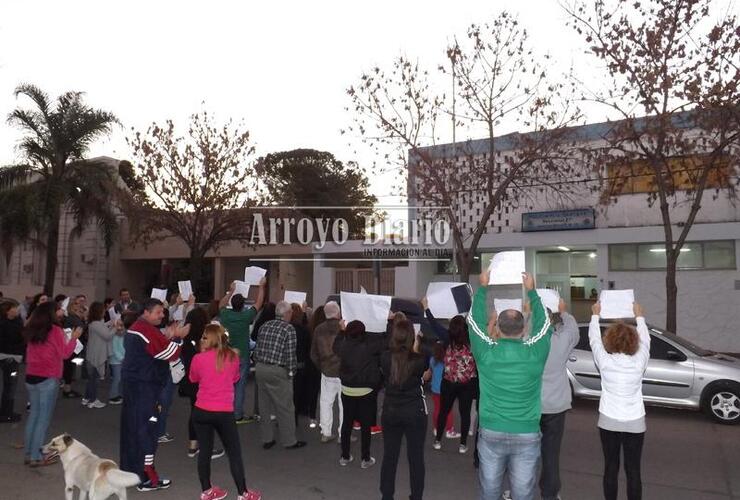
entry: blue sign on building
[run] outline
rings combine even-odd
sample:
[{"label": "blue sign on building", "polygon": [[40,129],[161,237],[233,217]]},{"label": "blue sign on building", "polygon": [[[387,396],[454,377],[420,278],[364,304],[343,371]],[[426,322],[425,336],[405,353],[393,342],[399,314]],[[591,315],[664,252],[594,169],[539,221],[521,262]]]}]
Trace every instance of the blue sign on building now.
[{"label": "blue sign on building", "polygon": [[595,212],[593,208],[527,213],[522,214],[522,232],[566,230],[591,229],[595,228]]}]

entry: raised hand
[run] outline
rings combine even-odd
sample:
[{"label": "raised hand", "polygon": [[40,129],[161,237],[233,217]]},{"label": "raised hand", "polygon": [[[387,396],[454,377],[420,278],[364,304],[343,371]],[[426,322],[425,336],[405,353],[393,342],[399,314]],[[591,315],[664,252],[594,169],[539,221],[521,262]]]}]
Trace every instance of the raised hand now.
[{"label": "raised hand", "polygon": [[522,274],[522,278],[523,284],[526,290],[533,290],[535,287],[535,282],[533,277],[531,273],[525,272],[523,273]]},{"label": "raised hand", "polygon": [[486,270],[482,271],[479,276],[479,281],[481,286],[488,286],[488,285],[490,281],[490,272],[487,268]]},{"label": "raised hand", "polygon": [[639,303],[635,302],[633,304],[633,310],[635,317],[643,317],[644,319],[644,312],[642,307]]},{"label": "raised hand", "polygon": [[595,315],[599,316],[601,311],[601,307],[600,302],[596,301],[591,307],[593,315]]},{"label": "raised hand", "polygon": [[427,310],[428,308],[428,301],[426,296],[422,298],[420,302],[421,302],[422,305],[424,310]]}]

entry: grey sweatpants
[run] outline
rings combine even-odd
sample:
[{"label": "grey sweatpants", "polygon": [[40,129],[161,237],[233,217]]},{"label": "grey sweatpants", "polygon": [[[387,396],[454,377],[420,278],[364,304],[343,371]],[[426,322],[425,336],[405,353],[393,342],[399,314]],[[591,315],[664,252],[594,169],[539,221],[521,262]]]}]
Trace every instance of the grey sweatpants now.
[{"label": "grey sweatpants", "polygon": [[289,446],[296,443],[295,413],[293,399],[293,390],[292,381],[288,375],[288,370],[282,366],[256,363],[256,379],[258,387],[258,393],[261,418],[260,423],[261,438],[263,443],[273,442],[274,436],[273,424],[269,415],[276,415],[280,441],[283,446]]}]

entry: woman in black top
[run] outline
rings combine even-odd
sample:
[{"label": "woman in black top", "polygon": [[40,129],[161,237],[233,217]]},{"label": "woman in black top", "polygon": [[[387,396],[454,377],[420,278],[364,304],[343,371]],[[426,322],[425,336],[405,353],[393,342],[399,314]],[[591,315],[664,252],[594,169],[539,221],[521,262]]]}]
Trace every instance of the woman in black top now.
[{"label": "woman in black top", "polygon": [[428,414],[423,390],[424,378],[428,379],[431,374],[428,370],[428,356],[420,353],[420,342],[416,339],[412,323],[406,320],[394,323],[389,344],[389,350],[381,354],[381,368],[385,382],[385,396],[383,405],[382,420],[384,435],[384,453],[381,471],[380,489],[383,500],[390,500],[394,499],[395,479],[402,438],[405,434],[410,475],[411,500],[420,500],[423,496],[425,472],[424,457],[424,446],[427,429]]},{"label": "woman in black top", "polygon": [[2,396],[0,400],[0,423],[7,422],[17,422],[21,419],[21,415],[14,412],[14,404],[19,367],[25,352],[25,342],[22,335],[23,323],[19,315],[19,304],[12,300],[8,299],[0,303],[0,371],[2,372],[3,386]]}]

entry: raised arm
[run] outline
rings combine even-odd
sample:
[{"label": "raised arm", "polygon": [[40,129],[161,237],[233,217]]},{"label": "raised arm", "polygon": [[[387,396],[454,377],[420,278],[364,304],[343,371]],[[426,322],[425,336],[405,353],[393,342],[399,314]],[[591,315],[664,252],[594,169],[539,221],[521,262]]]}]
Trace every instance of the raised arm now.
[{"label": "raised arm", "polygon": [[496,343],[488,334],[488,322],[487,295],[489,279],[489,272],[486,270],[479,275],[480,285],[473,297],[470,314],[468,315],[467,322],[470,328],[469,333],[472,348],[474,352],[479,349],[496,345]]},{"label": "raised arm", "polygon": [[638,303],[634,303],[633,308],[636,319],[636,328],[639,338],[640,345],[638,351],[635,355],[636,357],[637,355],[645,368],[650,358],[650,351],[651,339],[644,316],[643,308]]},{"label": "raised arm", "polygon": [[219,309],[226,308],[229,303],[235,289],[236,283],[237,282],[232,281],[232,282],[229,289],[219,302]]},{"label": "raised arm", "polygon": [[608,359],[609,355],[604,348],[603,343],[600,326],[600,313],[601,309],[599,301],[592,305],[592,315],[589,327],[589,342],[593,355],[594,361],[598,367]]},{"label": "raised arm", "polygon": [[431,311],[428,306],[428,302],[426,296],[421,301],[424,308],[426,318],[428,319],[430,327],[431,327],[437,337],[446,345],[449,343],[449,334],[448,330],[441,325],[433,315]]},{"label": "raised arm", "polygon": [[530,321],[532,327],[530,336],[525,343],[531,347],[549,338],[550,328],[551,322],[548,314],[544,307],[540,298],[535,289],[534,279],[530,273],[523,273],[523,284],[526,290],[531,310],[531,317]]}]

